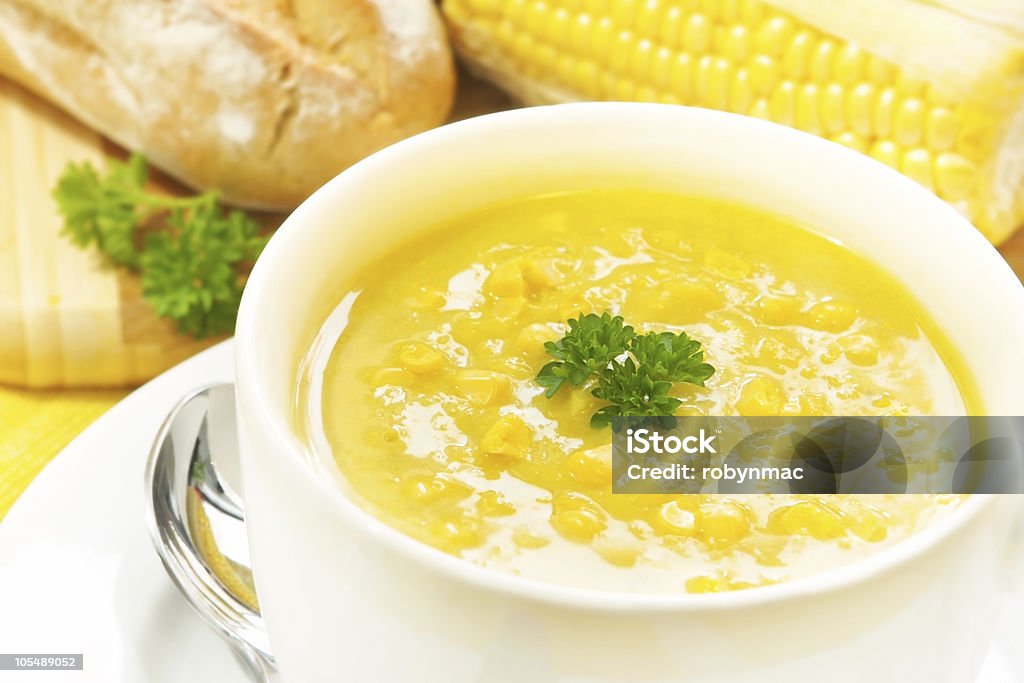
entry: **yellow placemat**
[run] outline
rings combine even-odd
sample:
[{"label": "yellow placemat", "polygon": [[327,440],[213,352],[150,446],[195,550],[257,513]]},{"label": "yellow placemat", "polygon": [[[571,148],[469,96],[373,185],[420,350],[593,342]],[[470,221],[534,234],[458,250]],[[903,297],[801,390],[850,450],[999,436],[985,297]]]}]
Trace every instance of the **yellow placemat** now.
[{"label": "yellow placemat", "polygon": [[125,390],[70,391],[40,391],[18,390],[0,387],[0,520],[6,514],[16,499],[45,465],[71,440],[126,394]]}]

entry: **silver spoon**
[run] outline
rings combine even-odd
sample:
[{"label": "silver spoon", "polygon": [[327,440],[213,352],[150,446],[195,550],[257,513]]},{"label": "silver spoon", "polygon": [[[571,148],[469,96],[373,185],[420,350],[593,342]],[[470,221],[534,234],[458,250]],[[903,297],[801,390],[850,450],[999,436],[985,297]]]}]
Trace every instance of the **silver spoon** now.
[{"label": "silver spoon", "polygon": [[149,455],[146,471],[147,522],[156,551],[173,582],[199,616],[230,645],[258,682],[273,683],[279,679],[255,596],[242,502],[235,492],[240,484],[233,385],[221,384],[195,391],[180,401],[171,411],[159,431]]}]

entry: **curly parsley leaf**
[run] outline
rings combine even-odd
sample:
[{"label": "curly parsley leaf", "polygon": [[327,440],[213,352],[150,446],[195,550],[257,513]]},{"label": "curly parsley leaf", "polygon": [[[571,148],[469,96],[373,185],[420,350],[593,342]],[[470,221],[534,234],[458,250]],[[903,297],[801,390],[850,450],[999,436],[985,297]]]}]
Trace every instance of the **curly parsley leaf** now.
[{"label": "curly parsley leaf", "polygon": [[145,159],[134,155],[128,162],[111,161],[106,176],[102,178],[89,162],[69,164],[60,178],[53,194],[65,221],[62,233],[82,249],[93,245],[106,255],[113,264],[138,268],[139,253],[135,245],[135,228],[144,218],[139,212],[140,199],[148,174]]},{"label": "curly parsley leaf", "polygon": [[228,332],[233,328],[244,282],[244,268],[256,259],[266,242],[256,222],[244,212],[223,210],[214,191],[181,199],[147,191],[148,168],[144,157],[135,154],[126,162],[110,160],[104,177],[88,162],[68,165],[52,193],[65,220],[63,233],[75,244],[83,248],[95,247],[113,264],[129,268],[141,275],[143,296],[159,315],[176,321],[179,331],[200,338]]},{"label": "curly parsley leaf", "polygon": [[612,404],[597,411],[591,419],[591,426],[602,427],[610,423],[612,417],[647,416],[672,416],[683,402],[669,394],[674,382],[660,378],[657,368],[645,366],[634,362],[633,357],[627,357],[622,362],[616,363],[606,372],[599,376],[598,385],[592,392],[594,396]]},{"label": "curly parsley leaf", "polygon": [[703,352],[701,343],[691,338],[684,332],[652,332],[635,338],[631,346],[631,352],[639,365],[644,368],[654,378],[671,382],[688,383],[702,386],[716,372],[710,364],[703,362]]},{"label": "curly parsley leaf", "polygon": [[602,315],[588,314],[568,320],[569,330],[560,340],[545,343],[545,351],[557,360],[549,363],[542,368],[536,381],[546,389],[545,394],[550,399],[567,382],[573,386],[579,386],[593,374],[603,372],[614,359],[626,351],[630,342],[635,336],[634,328],[624,324],[623,318],[606,312]]},{"label": "curly parsley leaf", "polygon": [[259,236],[256,223],[239,210],[224,214],[212,198],[187,214],[180,209],[174,209],[169,216],[167,229],[147,235],[141,261],[142,295],[152,304],[157,314],[175,320],[180,331],[200,338],[232,330],[244,285],[237,268],[237,263],[254,261],[266,241]]},{"label": "curly parsley leaf", "polygon": [[674,415],[683,401],[669,394],[675,384],[686,383],[702,386],[715,372],[714,368],[703,360],[702,344],[682,332],[652,332],[640,335],[619,316],[588,314],[569,321],[569,330],[561,340],[544,344],[548,354],[558,359],[542,368],[535,381],[546,389],[545,395],[550,398],[567,382],[573,386],[578,386],[594,375],[597,379],[592,395],[610,404],[601,408],[592,416],[591,423],[593,427],[605,427],[616,417],[635,416],[666,417]]}]

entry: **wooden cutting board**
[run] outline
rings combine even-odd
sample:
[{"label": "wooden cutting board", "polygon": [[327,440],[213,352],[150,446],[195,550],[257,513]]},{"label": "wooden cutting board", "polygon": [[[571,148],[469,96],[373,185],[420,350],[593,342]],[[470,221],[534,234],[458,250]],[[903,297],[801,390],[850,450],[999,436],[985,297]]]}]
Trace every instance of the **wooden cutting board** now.
[{"label": "wooden cutting board", "polygon": [[119,271],[104,267],[95,254],[80,250],[59,235],[62,222],[49,192],[69,160],[90,160],[102,169],[104,156],[121,153],[91,131],[19,87],[0,79],[0,330],[0,383],[32,387],[89,386],[122,386],[140,383],[215,341],[198,342],[176,334],[172,324],[157,318],[141,298],[137,280]]},{"label": "wooden cutting board", "polygon": [[[102,168],[104,156],[124,157],[122,152],[80,124],[15,85],[0,79],[0,344],[0,384],[34,387],[112,387],[139,384],[217,340],[199,342],[176,334],[173,325],[156,317],[141,296],[138,279],[119,270],[105,267],[94,254],[80,250],[59,235],[61,220],[49,193],[68,161],[90,160]],[[453,120],[511,107],[509,100],[493,88],[462,74]],[[1024,232],[1002,248],[1005,255],[1020,275],[1024,275]],[[157,179],[154,185],[171,193],[181,190],[165,179]]]},{"label": "wooden cutting board", "polygon": [[[59,234],[62,222],[50,193],[67,162],[89,160],[102,169],[105,156],[125,157],[124,152],[47,103],[6,80],[0,78],[0,384],[30,387],[118,387],[139,384],[218,340],[197,341],[177,334],[172,323],[157,318],[141,295],[138,279],[118,269],[105,267],[96,254],[77,249]],[[461,84],[453,120],[511,107],[509,100],[495,89],[460,73]],[[154,187],[174,194],[183,189],[164,178],[155,178]],[[268,229],[280,222],[281,216],[259,216]]]}]

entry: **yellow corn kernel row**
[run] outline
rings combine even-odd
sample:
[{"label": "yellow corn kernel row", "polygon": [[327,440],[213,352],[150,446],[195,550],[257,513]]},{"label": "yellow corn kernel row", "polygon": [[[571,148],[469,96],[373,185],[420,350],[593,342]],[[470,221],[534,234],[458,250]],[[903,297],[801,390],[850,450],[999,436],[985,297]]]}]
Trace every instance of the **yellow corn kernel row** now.
[{"label": "yellow corn kernel row", "polygon": [[1003,242],[1024,219],[1024,40],[992,62],[990,77],[977,76],[965,92],[963,78],[943,80],[888,60],[773,7],[763,0],[444,0],[443,6],[455,46],[470,65],[528,104],[586,100],[637,100],[694,105],[760,117],[822,136],[871,156],[905,173],[959,209],[994,243]]}]

